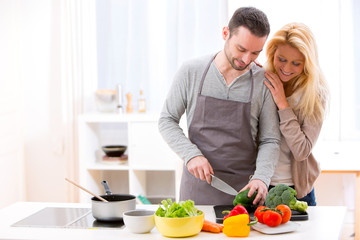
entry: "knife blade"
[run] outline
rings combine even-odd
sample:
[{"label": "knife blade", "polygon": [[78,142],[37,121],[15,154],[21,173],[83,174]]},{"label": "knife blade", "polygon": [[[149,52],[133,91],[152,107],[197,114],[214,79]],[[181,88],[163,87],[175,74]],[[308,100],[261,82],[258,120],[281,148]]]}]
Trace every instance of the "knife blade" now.
[{"label": "knife blade", "polygon": [[225,182],[217,177],[211,174],[210,174],[212,178],[211,182],[211,186],[221,191],[230,195],[236,196],[239,193],[235,189]]}]

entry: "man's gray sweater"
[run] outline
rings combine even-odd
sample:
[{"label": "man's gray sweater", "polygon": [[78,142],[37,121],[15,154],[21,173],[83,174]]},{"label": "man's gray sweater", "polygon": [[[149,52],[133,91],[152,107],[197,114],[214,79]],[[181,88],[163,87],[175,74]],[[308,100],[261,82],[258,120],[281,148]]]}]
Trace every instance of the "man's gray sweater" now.
[{"label": "man's gray sweater", "polygon": [[[159,121],[159,129],[162,136],[169,145],[186,163],[191,159],[202,154],[198,147],[187,138],[179,125],[180,117],[186,112],[188,129],[189,128],[193,117],[201,78],[208,63],[213,56],[209,55],[193,60],[184,63],[176,74],[162,110]],[[251,179],[260,179],[268,186],[279,157],[279,148],[280,138],[279,123],[277,109],[270,92],[263,82],[266,80],[264,73],[264,69],[252,63],[251,67],[253,74],[254,85],[253,94],[251,101],[251,131],[254,143],[258,150],[256,165],[256,169]],[[204,82],[201,94],[212,97],[222,99],[245,102],[249,101],[251,85],[250,70],[238,77],[228,86],[224,78],[216,66],[214,62],[212,62]]]}]

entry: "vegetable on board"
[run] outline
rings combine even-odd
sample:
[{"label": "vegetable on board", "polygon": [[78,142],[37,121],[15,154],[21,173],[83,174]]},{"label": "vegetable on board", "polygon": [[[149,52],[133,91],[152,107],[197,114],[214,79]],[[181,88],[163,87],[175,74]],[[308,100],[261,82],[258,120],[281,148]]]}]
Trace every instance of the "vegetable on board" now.
[{"label": "vegetable on board", "polygon": [[253,204],[253,202],[257,194],[257,191],[255,191],[251,197],[248,197],[248,194],[250,189],[247,189],[238,193],[233,201],[233,205],[235,206],[240,204],[241,205],[243,206],[249,211],[255,210],[256,207]]},{"label": "vegetable on board", "polygon": [[281,224],[282,220],[282,213],[280,211],[271,209],[266,209],[261,211],[264,211],[263,220],[264,224],[265,224],[270,227],[275,227]]},{"label": "vegetable on board", "polygon": [[238,215],[229,217],[224,220],[223,225],[224,225],[223,232],[226,236],[231,237],[248,237],[250,232],[250,225],[253,225],[257,223],[257,219],[255,217],[255,221],[250,223],[249,220],[248,214],[240,214]]},{"label": "vegetable on board", "polygon": [[254,214],[255,217],[257,217],[259,223],[264,223],[263,220],[263,216],[265,212],[264,208],[265,209],[271,209],[265,206],[259,206],[256,210]]},{"label": "vegetable on board", "polygon": [[218,233],[222,232],[222,231],[224,227],[220,224],[204,219],[203,228],[202,226],[202,231],[204,231],[214,233]]},{"label": "vegetable on board", "polygon": [[296,196],[297,192],[292,188],[284,184],[279,184],[269,190],[268,194],[265,199],[265,206],[272,208],[274,208],[279,205],[284,204],[290,207],[290,209],[295,210],[301,212],[306,212],[308,206],[306,201],[297,201]]},{"label": "vegetable on board", "polygon": [[[231,211],[226,211],[226,210],[222,212],[223,214],[228,213],[228,214],[224,216],[223,220],[224,220],[229,217],[234,216],[241,214],[247,214],[249,215],[247,210],[246,209],[245,207],[239,204],[240,205],[236,205]],[[249,216],[249,220],[250,220],[250,216]]]},{"label": "vegetable on board", "polygon": [[194,205],[194,201],[191,200],[181,201],[178,203],[174,202],[170,199],[166,199],[168,200],[163,200],[161,201],[162,207],[160,204],[159,207],[155,213],[157,216],[164,217],[174,218],[183,217],[190,217],[200,215],[202,214],[202,212],[197,210],[197,209]]},{"label": "vegetable on board", "polygon": [[283,204],[279,205],[274,209],[269,208],[265,206],[259,206],[256,210],[254,214],[254,215],[258,220],[258,222],[265,224],[271,227],[275,227],[281,224],[287,223],[290,219],[292,214],[291,209],[286,205]]},{"label": "vegetable on board", "polygon": [[281,211],[282,213],[282,220],[281,224],[283,224],[289,221],[291,217],[292,213],[290,208],[286,205],[284,204],[280,204],[282,205],[278,205],[275,209]]}]

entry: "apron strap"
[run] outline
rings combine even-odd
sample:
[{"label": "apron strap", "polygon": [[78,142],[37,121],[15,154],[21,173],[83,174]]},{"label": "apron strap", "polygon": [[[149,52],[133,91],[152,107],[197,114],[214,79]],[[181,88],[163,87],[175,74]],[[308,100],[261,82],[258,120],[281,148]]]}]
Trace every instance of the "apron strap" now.
[{"label": "apron strap", "polygon": [[250,67],[250,75],[251,85],[250,96],[248,102],[251,102],[253,94],[253,88],[254,84],[253,75],[252,69]]},{"label": "apron strap", "polygon": [[201,92],[204,81],[208,71],[211,65],[211,64],[215,58],[217,54],[215,54],[214,57],[213,56],[207,65],[205,71],[203,73],[200,84],[198,92],[198,95],[201,95]]},{"label": "apron strap", "polygon": [[[208,71],[211,65],[211,64],[215,58],[217,54],[215,54],[211,59],[207,65],[203,73],[200,84],[198,92],[198,95],[201,95],[201,93],[204,81]],[[250,95],[248,101],[249,102],[251,102],[253,94],[253,85],[254,87],[253,74],[251,67],[250,69],[250,74],[251,86]]]}]

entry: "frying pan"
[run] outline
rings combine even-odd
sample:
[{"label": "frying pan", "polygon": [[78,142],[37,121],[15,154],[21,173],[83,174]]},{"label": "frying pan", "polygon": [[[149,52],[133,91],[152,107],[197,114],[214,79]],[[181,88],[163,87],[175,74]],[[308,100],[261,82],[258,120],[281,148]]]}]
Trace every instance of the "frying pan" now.
[{"label": "frying pan", "polygon": [[104,202],[95,197],[91,197],[92,203],[92,214],[95,219],[99,221],[120,221],[123,217],[123,213],[129,210],[134,210],[136,207],[136,198],[134,195],[124,194],[112,194],[108,185],[107,181],[102,181],[101,183],[104,187],[106,195],[99,195],[109,202]]}]

